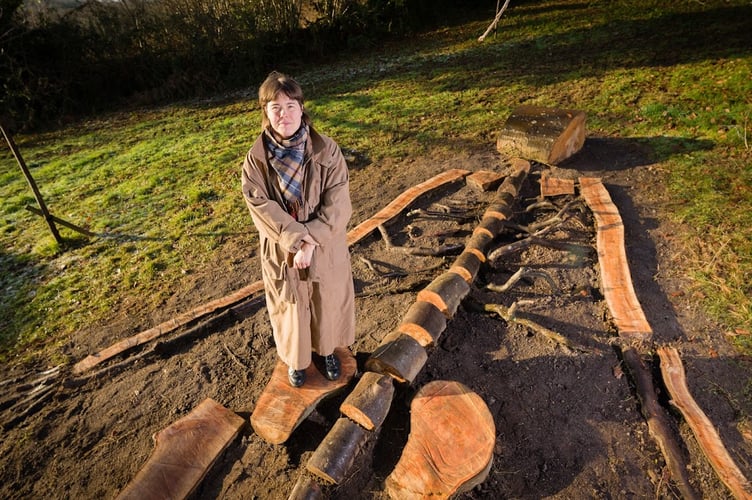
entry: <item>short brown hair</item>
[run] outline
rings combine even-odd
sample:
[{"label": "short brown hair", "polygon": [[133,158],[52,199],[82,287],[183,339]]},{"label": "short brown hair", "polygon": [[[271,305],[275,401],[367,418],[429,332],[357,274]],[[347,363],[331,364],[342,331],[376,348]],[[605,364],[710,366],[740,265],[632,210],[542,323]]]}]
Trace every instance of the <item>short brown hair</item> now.
[{"label": "short brown hair", "polygon": [[303,107],[304,99],[302,87],[292,78],[284,74],[277,71],[272,71],[262,83],[258,91],[259,103],[262,110],[262,128],[266,129],[271,124],[266,113],[266,105],[271,101],[277,98],[280,93],[284,94],[288,97],[295,100],[300,104],[302,111],[302,122],[308,125],[311,123],[311,119]]}]

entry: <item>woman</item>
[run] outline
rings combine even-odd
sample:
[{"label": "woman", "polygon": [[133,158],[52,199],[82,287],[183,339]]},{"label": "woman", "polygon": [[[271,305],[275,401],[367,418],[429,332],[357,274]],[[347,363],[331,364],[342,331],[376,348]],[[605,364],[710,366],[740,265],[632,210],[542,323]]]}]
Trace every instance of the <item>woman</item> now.
[{"label": "woman", "polygon": [[346,239],[346,227],[352,212],[347,165],[339,147],[332,139],[315,131],[304,108],[303,92],[299,84],[284,74],[272,71],[259,88],[259,101],[262,111],[262,132],[246,156],[242,171],[242,190],[253,221],[260,235],[260,250],[267,308],[272,326],[278,355],[287,364],[289,382],[294,387],[301,387],[305,381],[305,370],[312,362],[312,351],[324,357],[325,376],[334,381],[340,376],[340,363],[334,352],[334,348],[353,344],[355,328],[354,293],[349,251]]}]

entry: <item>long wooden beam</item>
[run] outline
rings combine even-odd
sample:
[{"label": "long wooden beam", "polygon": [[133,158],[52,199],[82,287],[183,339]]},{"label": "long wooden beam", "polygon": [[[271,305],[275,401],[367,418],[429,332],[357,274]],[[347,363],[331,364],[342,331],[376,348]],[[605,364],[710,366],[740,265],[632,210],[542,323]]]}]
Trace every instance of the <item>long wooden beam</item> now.
[{"label": "long wooden beam", "polygon": [[671,403],[681,412],[697,440],[705,455],[720,479],[725,484],[736,499],[752,499],[752,485],[737,466],[724,446],[718,433],[712,423],[695,401],[688,389],[685,373],[681,359],[677,350],[672,347],[660,347],[658,351],[662,376],[666,386],[671,396]]},{"label": "long wooden beam", "polygon": [[581,193],[595,217],[597,229],[597,247],[603,291],[608,307],[611,312],[620,337],[633,340],[645,341],[651,338],[652,330],[645,316],[634,290],[624,244],[624,228],[621,217],[600,179],[583,177],[579,179]]}]

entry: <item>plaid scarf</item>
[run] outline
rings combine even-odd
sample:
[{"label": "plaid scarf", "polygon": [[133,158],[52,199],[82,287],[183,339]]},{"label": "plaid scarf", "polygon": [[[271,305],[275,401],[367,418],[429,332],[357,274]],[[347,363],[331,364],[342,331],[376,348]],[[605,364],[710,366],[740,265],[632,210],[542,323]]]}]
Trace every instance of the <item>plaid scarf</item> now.
[{"label": "plaid scarf", "polygon": [[287,211],[296,219],[300,207],[302,203],[302,184],[304,173],[304,160],[305,146],[308,136],[308,127],[304,123],[300,128],[291,138],[277,141],[272,132],[268,129],[264,131],[265,144],[270,154],[269,163],[277,174],[281,190],[284,197]]}]

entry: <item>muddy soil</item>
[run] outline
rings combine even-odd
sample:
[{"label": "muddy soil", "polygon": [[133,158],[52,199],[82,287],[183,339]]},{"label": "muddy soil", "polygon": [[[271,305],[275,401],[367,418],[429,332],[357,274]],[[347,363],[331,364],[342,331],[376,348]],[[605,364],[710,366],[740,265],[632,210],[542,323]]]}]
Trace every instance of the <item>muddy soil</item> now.
[{"label": "muddy soil", "polygon": [[[456,380],[480,395],[493,415],[497,438],[489,477],[461,498],[678,498],[679,494],[643,417],[600,286],[593,217],[584,204],[574,203],[568,219],[545,237],[573,245],[564,250],[536,245],[482,268],[469,296],[450,322],[412,385],[398,385],[390,414],[374,440],[363,450],[345,483],[325,489],[328,498],[384,498],[384,480],[395,466],[409,434],[409,398],[431,380]],[[4,407],[0,464],[0,498],[113,498],[135,475],[153,451],[152,435],[190,412],[209,397],[247,419],[239,435],[222,454],[193,495],[197,498],[286,498],[312,454],[339,415],[338,408],[347,391],[322,402],[283,445],[270,445],[254,434],[248,420],[277,360],[263,301],[256,300],[239,310],[212,315],[108,362],[90,378],[73,377],[63,369],[48,397],[24,418],[14,421]],[[654,344],[639,347],[658,375],[653,346],[669,344],[679,349],[694,398],[713,422],[729,452],[747,477],[752,477],[750,359],[740,356],[727,342],[727,332],[704,316],[685,277],[678,272],[687,252],[678,245],[682,227],[669,223],[661,196],[661,163],[643,143],[621,139],[590,137],[581,151],[557,168],[535,164],[516,206],[514,222],[522,226],[551,217],[557,208],[525,209],[537,200],[539,174],[544,168],[560,178],[601,177],[624,221],[627,254],[635,290],[654,332]],[[357,338],[353,348],[360,370],[381,339],[395,328],[421,288],[449,267],[455,257],[413,256],[387,249],[377,232],[351,248],[357,298]],[[120,340],[260,279],[257,252],[245,235],[228,236],[212,263],[190,275],[161,310],[143,310],[138,303],[122,304],[108,323],[76,333],[62,349],[75,361]],[[367,219],[404,190],[450,168],[508,172],[508,163],[492,147],[456,154],[440,153],[395,163],[351,162],[351,189],[355,211],[350,226]],[[456,182],[422,197],[411,208],[430,212],[404,214],[387,227],[395,245],[432,247],[464,242],[493,195]],[[682,418],[659,387],[659,399],[668,411],[687,460],[692,485],[704,499],[729,498]],[[575,347],[566,347],[535,331],[480,310],[479,303],[516,304],[518,313],[568,338]],[[0,376],[4,394],[23,393],[42,366],[5,366]],[[548,274],[555,286],[540,277],[529,277],[503,293],[490,291],[487,284],[502,284],[522,266]],[[513,242],[518,231],[509,229],[492,247]],[[550,200],[559,208],[571,199],[557,196]],[[435,215],[449,207],[461,217]],[[382,263],[375,272],[365,261]]]}]

